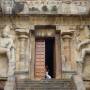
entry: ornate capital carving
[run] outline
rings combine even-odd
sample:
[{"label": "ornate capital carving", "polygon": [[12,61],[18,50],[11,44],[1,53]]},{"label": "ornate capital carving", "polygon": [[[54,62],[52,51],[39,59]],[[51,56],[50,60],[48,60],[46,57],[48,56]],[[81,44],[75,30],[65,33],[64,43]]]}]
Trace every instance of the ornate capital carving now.
[{"label": "ornate capital carving", "polygon": [[62,32],[62,38],[65,39],[71,39],[73,34],[73,32]]},{"label": "ornate capital carving", "polygon": [[19,37],[19,38],[23,38],[27,39],[29,35],[29,29],[23,28],[20,28],[16,29],[16,32]]}]

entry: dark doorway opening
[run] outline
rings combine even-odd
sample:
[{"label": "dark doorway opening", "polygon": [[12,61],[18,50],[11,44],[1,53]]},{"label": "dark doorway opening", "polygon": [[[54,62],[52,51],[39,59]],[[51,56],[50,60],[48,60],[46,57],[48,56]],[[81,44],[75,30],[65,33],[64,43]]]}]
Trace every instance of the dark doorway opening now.
[{"label": "dark doorway opening", "polygon": [[47,38],[45,38],[45,66],[49,67],[48,68],[48,72],[49,74],[53,79],[55,77],[54,74],[55,76],[54,71],[54,48],[55,44],[54,46],[55,40],[55,39],[51,37]]}]

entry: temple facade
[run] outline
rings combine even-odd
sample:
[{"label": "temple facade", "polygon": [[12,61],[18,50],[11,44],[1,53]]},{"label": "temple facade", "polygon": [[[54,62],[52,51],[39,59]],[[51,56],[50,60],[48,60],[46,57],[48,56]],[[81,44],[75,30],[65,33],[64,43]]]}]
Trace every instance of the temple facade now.
[{"label": "temple facade", "polygon": [[[90,5],[89,7],[90,1],[88,0],[50,0],[52,1],[46,0],[1,0],[0,3],[0,90],[49,90],[47,89],[39,89],[31,88],[27,86],[25,86],[29,88],[23,88],[23,86],[21,86],[17,85],[19,81],[24,81],[24,84],[30,81],[35,81],[36,84],[41,81],[46,83],[46,82],[59,80],[58,81],[63,81],[63,85],[65,86],[64,84],[65,80],[72,80],[72,82],[74,82],[75,89],[68,89],[67,87],[62,89],[56,88],[57,89],[52,88],[51,90],[90,90]],[[47,71],[49,73],[47,74],[51,77],[49,81],[45,78],[46,74]],[[66,85],[68,86],[69,81]],[[35,86],[30,85],[33,87]],[[61,87],[63,87],[62,84]]]}]

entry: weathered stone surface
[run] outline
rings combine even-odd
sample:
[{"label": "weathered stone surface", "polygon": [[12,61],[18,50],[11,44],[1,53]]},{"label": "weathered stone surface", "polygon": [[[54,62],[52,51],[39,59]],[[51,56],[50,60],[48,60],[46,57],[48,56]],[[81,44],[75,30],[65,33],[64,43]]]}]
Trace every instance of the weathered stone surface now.
[{"label": "weathered stone surface", "polygon": [[74,81],[76,86],[76,90],[86,90],[85,87],[85,86],[82,79],[80,75],[75,75],[74,77],[73,75],[73,79]]},{"label": "weathered stone surface", "polygon": [[[5,26],[4,30],[3,28],[2,37],[0,39],[0,55],[4,54],[5,56],[6,54],[6,59],[7,57],[6,62],[8,63],[5,65],[9,67],[2,67],[8,70],[7,71],[6,74],[3,76],[1,77],[5,77],[5,75],[6,75],[8,78],[6,83],[5,86],[4,90],[13,90],[14,88],[14,82],[15,82],[14,78],[11,77],[15,77],[14,76],[15,72],[15,51],[14,53],[15,50],[13,41],[10,35],[10,26],[9,25]],[[1,73],[3,74],[2,70]],[[9,79],[11,78],[13,79]],[[10,86],[11,84],[11,88]],[[13,83],[12,81],[13,80]]]},{"label": "weathered stone surface", "polygon": [[[69,14],[75,15],[73,14],[78,15],[89,14],[90,8],[89,6],[88,6],[90,2],[87,0],[81,0],[83,1],[79,0],[74,0],[76,1],[68,0],[51,0],[53,1],[48,0],[42,1],[44,0],[38,0],[40,1],[36,0],[32,1],[33,0],[14,0],[16,1],[10,0],[1,0],[2,13],[3,12],[5,14],[64,14],[68,15],[66,14],[71,15]],[[47,10],[48,11],[43,11],[42,8],[44,6],[46,6]],[[17,8],[16,6],[17,3],[21,6],[20,8],[17,4]],[[54,11],[53,8],[53,7],[56,7]]]},{"label": "weathered stone surface", "polygon": [[[90,67],[89,60],[90,46],[89,27],[90,21],[90,17],[88,16],[83,17],[73,16],[14,16],[10,17],[6,16],[1,16],[0,19],[1,23],[0,24],[0,35],[1,39],[3,38],[4,40],[0,40],[0,44],[2,41],[2,46],[3,46],[8,43],[8,37],[6,38],[2,37],[2,32],[4,27],[4,29],[6,28],[5,25],[7,25],[11,24],[11,28],[10,32],[11,34],[10,41],[13,41],[13,43],[15,47],[15,54],[13,53],[15,56],[11,59],[10,55],[5,55],[5,53],[7,54],[8,52],[2,52],[1,48],[0,47],[1,53],[4,53],[4,57],[0,53],[0,70],[1,68],[0,72],[1,78],[4,74],[5,76],[3,77],[6,77],[8,73],[6,72],[9,72],[9,75],[13,75],[15,67],[14,66],[14,65],[16,61],[16,69],[15,71],[17,80],[18,79],[26,79],[26,78],[35,80],[35,38],[39,36],[40,37],[42,38],[43,36],[46,37],[56,37],[57,33],[58,35],[58,37],[56,39],[56,47],[58,47],[54,53],[58,55],[55,55],[60,58],[57,58],[57,63],[55,69],[56,67],[57,77],[59,79],[66,79],[70,78],[74,75],[77,74],[81,75],[81,78],[85,80],[89,80],[90,75],[89,74],[90,72],[88,71]],[[10,63],[6,62],[7,59],[7,62],[9,57],[12,62],[15,58],[15,61],[14,63]],[[39,26],[41,28],[39,33],[35,26]],[[66,37],[66,42],[65,40],[63,41],[63,34],[67,35],[64,38],[65,39]],[[57,28],[50,29],[51,26],[57,27]],[[12,65],[9,68],[10,71],[6,70],[8,69],[8,65]],[[11,46],[13,45],[9,42],[9,43]],[[47,26],[50,28],[46,28]],[[61,49],[59,48],[60,46],[61,48]],[[4,49],[7,50],[7,49],[8,48]],[[5,62],[2,61],[5,60]],[[43,26],[44,28],[42,28]],[[67,60],[66,58],[67,56]],[[69,67],[70,65],[70,69]],[[62,69],[62,73],[61,71]],[[68,37],[69,36],[71,37]]]},{"label": "weathered stone surface", "polygon": [[30,90],[34,90],[32,89],[37,90],[37,89],[40,90],[50,90],[48,89],[55,90],[76,90],[75,86],[72,80],[44,80],[38,81],[34,80],[36,81],[28,80],[21,80],[23,81],[19,81],[15,82],[17,83],[17,89],[15,90],[23,90],[21,89],[25,90],[29,89]]}]

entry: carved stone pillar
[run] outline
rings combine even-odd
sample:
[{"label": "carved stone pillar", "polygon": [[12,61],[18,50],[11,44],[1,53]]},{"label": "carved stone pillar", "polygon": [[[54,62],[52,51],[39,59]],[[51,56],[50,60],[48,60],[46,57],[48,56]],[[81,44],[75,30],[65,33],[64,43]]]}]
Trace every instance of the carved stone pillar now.
[{"label": "carved stone pillar", "polygon": [[17,31],[19,41],[20,45],[19,49],[20,47],[19,56],[20,54],[19,58],[20,56],[19,61],[19,70],[18,71],[20,75],[21,73],[20,78],[22,79],[27,78],[29,71],[28,59],[27,55],[26,51],[27,53],[28,42],[28,38],[29,32],[24,31],[26,30],[20,29],[15,30]]},{"label": "carved stone pillar", "polygon": [[62,67],[61,54],[61,38],[60,34],[61,34],[59,30],[56,30],[55,39],[55,62],[56,66],[55,64],[55,69],[56,73],[55,71],[56,75],[55,78],[57,79],[61,79],[62,77]]},{"label": "carved stone pillar", "polygon": [[34,75],[36,74],[34,74],[35,68],[34,69],[35,59],[35,37],[32,33],[31,38],[31,61],[30,66],[31,64],[30,68],[31,72],[30,77],[33,81],[35,77]]},{"label": "carved stone pillar", "polygon": [[65,63],[65,68],[66,66],[65,71],[67,72],[71,72],[71,44],[72,36],[71,38],[72,34],[73,33],[67,32],[66,32],[62,34],[63,44],[63,49],[64,57],[65,61],[64,59]]},{"label": "carved stone pillar", "polygon": [[26,45],[25,47],[28,37],[27,35],[22,34],[19,36],[20,44],[20,61],[23,61],[23,63],[26,59]]}]

